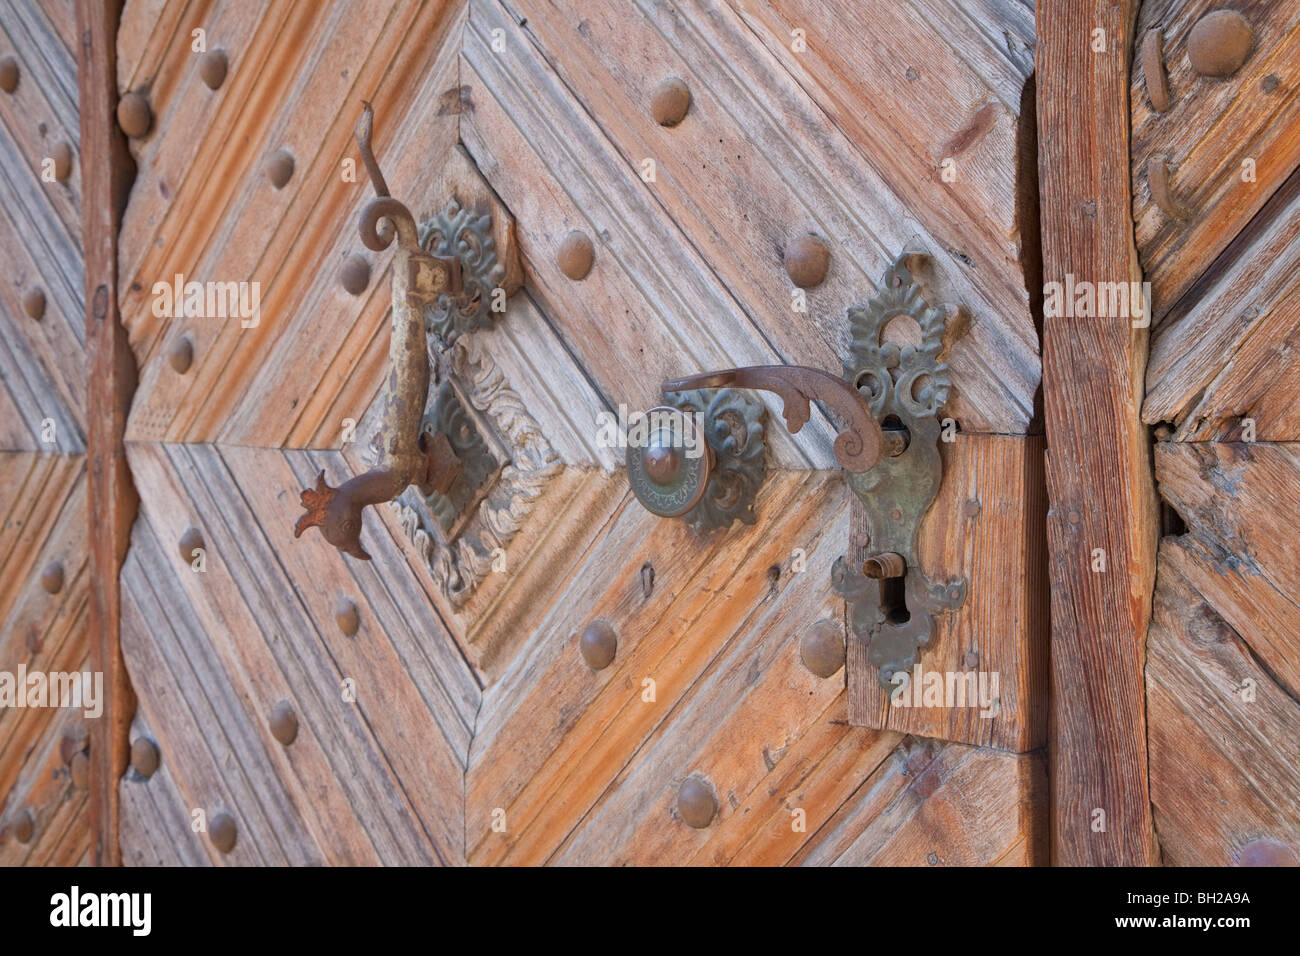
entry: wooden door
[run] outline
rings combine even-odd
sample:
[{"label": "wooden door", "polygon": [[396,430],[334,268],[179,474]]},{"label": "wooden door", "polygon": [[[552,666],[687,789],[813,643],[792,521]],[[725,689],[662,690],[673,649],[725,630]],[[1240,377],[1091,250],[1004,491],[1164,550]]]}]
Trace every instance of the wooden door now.
[{"label": "wooden door", "polygon": [[[173,864],[1002,864],[1286,861],[1297,845],[1288,631],[1287,298],[1294,260],[1294,17],[1280,8],[1252,14],[1249,57],[1229,78],[1201,79],[1186,61],[1187,34],[1211,5],[1197,0],[1032,5],[1018,0],[587,2],[471,0],[194,4],[129,0],[72,9],[5,8],[8,40],[64,79],[0,95],[9,164],[33,182],[4,203],[15,230],[3,345],[6,537],[1,671],[48,647],[106,673],[106,714],[84,733],[72,719],[0,716],[0,860]],[[935,425],[936,491],[916,529],[914,573],[941,584],[947,603],[916,663],[940,685],[902,702],[880,682],[841,572],[862,565],[882,522],[833,447],[843,419],[813,402],[810,422],[789,434],[780,397],[759,391],[763,466],[751,512],[713,531],[650,513],[630,488],[624,450],[603,439],[603,420],[663,404],[662,382],[722,368],[801,365],[856,380],[863,321],[898,276],[943,336]],[[388,377],[392,249],[370,252],[356,226],[374,192],[353,135],[364,100],[374,108],[374,151],[391,191],[422,223],[441,214],[492,237],[502,309],[446,349],[439,386],[483,442],[484,465],[445,516],[431,519],[413,498],[365,510],[361,560],[294,526],[319,473],[333,488],[373,466]],[[1068,282],[1151,282],[1148,315],[1061,316],[1044,298]],[[257,309],[224,318],[166,301],[188,282],[234,284]],[[87,158],[67,183],[37,184],[31,160],[61,128]],[[39,325],[21,313],[23,293],[55,261],[63,284]],[[1155,26],[1171,105],[1150,107],[1141,40]],[[896,362],[931,326],[886,328]],[[63,445],[37,446],[34,414],[49,407]],[[74,233],[81,216],[85,237],[35,256],[31,237]],[[51,596],[34,576],[57,557],[68,582]],[[1228,780],[1232,794],[1213,806],[1205,787]],[[1249,187],[1224,171],[1255,159]],[[1263,289],[1242,318],[1243,285]]]},{"label": "wooden door", "polygon": [[[117,89],[147,97],[153,125],[130,145],[139,171],[119,231],[119,309],[141,371],[124,441],[141,504],[122,571],[121,649],[139,702],[129,735],[157,746],[158,769],[122,778],[120,842],[125,863],[1026,863],[1044,860],[1046,644],[1039,346],[1026,284],[1036,252],[1032,197],[1032,12],[1015,6],[788,4],[521,6],[517,3],[125,5],[118,33]],[[629,491],[621,451],[597,441],[598,414],[661,404],[661,381],[722,367],[798,363],[842,374],[852,307],[867,302],[902,255],[924,256],[934,305],[968,320],[950,355],[952,441],[942,443],[943,485],[920,538],[928,573],[966,578],[970,599],[940,623],[926,669],[999,673],[998,716],[981,719],[972,707],[890,708],[863,659],[859,693],[846,693],[846,669],[818,678],[801,662],[801,640],[820,620],[845,640],[845,602],[831,590],[831,563],[851,550],[852,496],[830,448],[836,425],[822,413],[792,437],[768,395],[766,469],[751,523],[706,533],[648,512]],[[323,468],[330,485],[363,470],[387,360],[388,258],[362,248],[355,227],[371,185],[340,171],[358,159],[352,133],[363,98],[375,107],[376,152],[393,193],[423,218],[452,200],[492,214],[503,262],[515,242],[525,282],[490,328],[465,336],[453,354],[451,383],[481,428],[498,442],[503,467],[455,534],[431,537],[395,508],[366,515],[367,563],[338,553],[314,531],[294,539],[298,492]],[[260,323],[155,316],[154,283],[173,277],[261,283]],[[799,290],[783,260],[809,234],[830,254],[824,282]],[[618,646],[611,665],[595,671],[579,653],[579,634],[595,619],[611,624]],[[683,81],[690,103],[676,126],[656,122],[656,87],[672,76]],[[575,280],[556,261],[570,233],[583,232],[595,250],[589,275]],[[690,777],[717,806],[701,830],[685,824],[678,797]],[[227,60],[222,84],[208,88],[194,30]],[[229,853],[192,827],[198,812],[236,834]],[[343,288],[339,271],[360,254],[371,276],[360,295]],[[298,736],[286,747],[272,732],[277,706],[294,711]],[[290,155],[293,169],[278,188],[269,172]]]}]

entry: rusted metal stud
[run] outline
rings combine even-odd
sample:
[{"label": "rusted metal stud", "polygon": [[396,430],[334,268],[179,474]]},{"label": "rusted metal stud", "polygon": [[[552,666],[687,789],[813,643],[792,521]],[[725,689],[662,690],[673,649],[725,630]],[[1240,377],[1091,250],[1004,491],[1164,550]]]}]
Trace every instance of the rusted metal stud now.
[{"label": "rusted metal stud", "polygon": [[202,534],[196,527],[189,527],[182,535],[179,542],[179,550],[183,561],[187,564],[191,564],[195,559],[194,550],[206,548]]},{"label": "rusted metal stud", "polygon": [[615,658],[617,647],[617,634],[608,622],[598,619],[591,622],[582,631],[579,642],[581,655],[589,667],[595,670],[605,669]]},{"label": "rusted metal stud", "polygon": [[594,250],[591,240],[584,232],[574,230],[566,235],[559,248],[556,261],[562,273],[572,280],[582,280],[590,273],[594,259]]},{"label": "rusted metal stud", "polygon": [[41,586],[48,594],[56,594],[63,588],[65,575],[63,564],[56,560],[49,563],[42,571],[40,577]]},{"label": "rusted metal stud", "polygon": [[59,182],[66,182],[71,174],[73,158],[71,146],[66,142],[61,141],[52,148],[50,157],[53,161],[55,179]]},{"label": "rusted metal stud", "polygon": [[1192,69],[1202,77],[1225,78],[1232,76],[1244,63],[1249,56],[1253,46],[1253,34],[1250,24],[1242,14],[1233,10],[1216,10],[1205,15],[1194,25],[1187,38],[1187,57]]},{"label": "rusted metal stud", "polygon": [[703,829],[709,826],[717,812],[717,800],[712,787],[706,779],[693,774],[683,782],[678,791],[677,806],[679,816],[689,826],[696,829]]},{"label": "rusted metal stud", "polygon": [[371,274],[369,261],[361,255],[351,255],[344,263],[340,270],[339,276],[341,284],[348,293],[354,296],[360,295],[369,285]]},{"label": "rusted metal stud", "polygon": [[76,725],[65,731],[60,741],[60,756],[64,764],[70,764],[75,754],[86,750],[88,746],[88,733],[84,725]]},{"label": "rusted metal stud", "polygon": [[903,556],[893,552],[883,552],[868,557],[863,566],[863,574],[876,580],[902,577],[906,572],[906,561]]},{"label": "rusted metal stud", "polygon": [[964,502],[962,508],[962,513],[967,517],[974,518],[982,511],[982,503],[978,499],[972,498]]},{"label": "rusted metal stud", "polygon": [[234,848],[237,838],[237,828],[233,817],[222,810],[211,817],[208,824],[208,830],[209,838],[215,848],[223,854],[229,854]]},{"label": "rusted metal stud", "polygon": [[276,189],[282,189],[290,180],[294,172],[295,164],[292,155],[285,149],[280,149],[269,158],[266,169],[269,180]]},{"label": "rusted metal stud", "polygon": [[210,90],[216,90],[222,85],[227,75],[228,63],[225,52],[220,49],[214,49],[202,54],[199,65],[199,73],[202,81]]},{"label": "rusted metal stud", "polygon": [[11,831],[18,843],[25,845],[30,843],[35,834],[35,819],[30,809],[24,808],[14,817],[10,824]]},{"label": "rusted metal stud", "polygon": [[794,238],[787,243],[784,254],[784,263],[788,276],[795,285],[802,288],[817,287],[825,278],[829,268],[830,250],[824,238],[811,234],[802,234]]},{"label": "rusted metal stud", "polygon": [[1150,192],[1153,200],[1161,210],[1175,220],[1187,220],[1189,213],[1173,196],[1170,181],[1170,174],[1167,154],[1155,154],[1149,158],[1147,165],[1147,175]]},{"label": "rusted metal stud", "polygon": [[269,719],[269,727],[274,738],[284,746],[289,746],[295,741],[298,731],[298,720],[291,703],[286,700],[281,700],[274,706]]},{"label": "rusted metal stud", "polygon": [[170,345],[167,353],[168,361],[173,370],[179,374],[184,374],[190,369],[193,359],[193,345],[188,336],[182,335]]},{"label": "rusted metal stud", "polygon": [[1237,857],[1238,865],[1245,867],[1291,867],[1300,866],[1300,854],[1295,847],[1268,838],[1262,838],[1251,841],[1243,847]]},{"label": "rusted metal stud", "polygon": [[39,288],[32,288],[25,293],[22,300],[23,309],[32,319],[39,321],[43,318],[46,307],[46,298],[43,290]]},{"label": "rusted metal stud", "polygon": [[340,597],[336,603],[334,612],[337,625],[341,632],[350,637],[355,635],[359,629],[359,613],[356,603],[346,597]]},{"label": "rusted metal stud", "polygon": [[152,125],[152,113],[147,99],[142,92],[132,91],[122,96],[118,103],[116,113],[119,126],[128,137],[139,139],[148,134]]},{"label": "rusted metal stud", "polygon": [[83,790],[88,789],[89,783],[89,758],[87,753],[83,751],[75,754],[69,764],[71,778],[74,786]]},{"label": "rusted metal stud", "polygon": [[20,70],[17,60],[12,56],[6,56],[0,59],[0,89],[10,95],[16,90],[20,76]]},{"label": "rusted metal stud", "polygon": [[846,652],[844,634],[840,625],[831,619],[821,619],[814,623],[803,635],[800,646],[801,661],[809,672],[820,678],[830,678],[844,666]]},{"label": "rusted metal stud", "polygon": [[691,95],[687,85],[680,77],[669,77],[659,83],[652,94],[651,111],[653,117],[658,124],[665,127],[672,127],[680,123],[687,113],[691,102]]},{"label": "rusted metal stud", "polygon": [[130,756],[130,763],[132,768],[143,777],[149,779],[157,770],[160,763],[160,753],[156,744],[151,740],[145,737],[139,737],[131,743]]},{"label": "rusted metal stud", "polygon": [[1163,34],[1161,28],[1151,28],[1144,35],[1141,48],[1140,60],[1149,101],[1156,112],[1163,113],[1170,109],[1171,101],[1162,55]]}]

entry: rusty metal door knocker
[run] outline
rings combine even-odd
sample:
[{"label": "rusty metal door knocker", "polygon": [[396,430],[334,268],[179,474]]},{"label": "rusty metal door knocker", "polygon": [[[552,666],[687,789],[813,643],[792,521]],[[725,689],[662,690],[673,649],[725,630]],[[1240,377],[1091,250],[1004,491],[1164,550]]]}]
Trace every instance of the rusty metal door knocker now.
[{"label": "rusty metal door knocker", "polygon": [[408,207],[391,196],[371,148],[373,110],[366,102],[355,132],[361,156],[377,195],[362,211],[359,227],[362,242],[372,251],[382,251],[396,239],[397,247],[391,269],[391,313],[389,361],[375,467],[335,488],[328,485],[322,469],[314,489],[303,489],[300,498],[305,511],[294,524],[295,538],[309,527],[319,526],[325,539],[343,552],[366,561],[370,557],[360,544],[363,508],[395,499],[413,484],[425,495],[445,493],[462,473],[462,462],[446,429],[445,415],[427,413],[432,364],[438,361],[426,337],[437,341],[443,351],[462,333],[491,324],[486,303],[503,270],[494,255],[490,215],[475,216],[451,201],[440,215],[418,227]]}]

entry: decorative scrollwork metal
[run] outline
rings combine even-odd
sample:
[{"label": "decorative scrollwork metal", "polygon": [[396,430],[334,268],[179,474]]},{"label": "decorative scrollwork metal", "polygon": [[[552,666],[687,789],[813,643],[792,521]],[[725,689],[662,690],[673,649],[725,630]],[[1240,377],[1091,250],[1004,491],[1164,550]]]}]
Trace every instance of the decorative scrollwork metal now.
[{"label": "decorative scrollwork metal", "polygon": [[505,266],[499,262],[492,230],[492,216],[463,208],[452,199],[441,212],[420,224],[418,232],[420,248],[434,256],[457,258],[461,269],[461,291],[458,295],[443,294],[424,306],[424,318],[427,332],[436,339],[441,350],[452,345],[462,334],[491,325],[493,290],[500,288],[505,276]]},{"label": "decorative scrollwork metal", "polygon": [[[938,445],[942,425],[936,415],[947,400],[951,382],[946,363],[941,361],[950,313],[930,305],[901,257],[886,273],[879,290],[867,304],[848,309],[852,337],[845,375],[865,396],[876,419],[889,431],[905,432],[908,441],[902,452],[884,457],[870,470],[849,475],[850,485],[862,503],[869,521],[870,553],[901,555],[906,567],[902,594],[906,606],[891,610],[882,591],[889,585],[864,573],[865,546],[837,561],[832,573],[832,587],[850,603],[850,623],[856,637],[868,643],[868,660],[878,668],[879,681],[888,688],[895,672],[911,670],[919,650],[932,642],[934,615],[957,608],[965,601],[967,584],[963,577],[944,582],[931,581],[920,569],[917,558],[917,537],[920,523],[937,495],[942,477],[942,460]],[[901,344],[886,331],[899,316],[911,320],[919,331],[919,342]]]},{"label": "decorative scrollwork metal", "polygon": [[765,435],[766,407],[759,399],[737,388],[677,390],[665,394],[668,402],[682,411],[699,413],[705,438],[714,455],[714,463],[702,500],[683,517],[699,531],[730,528],[737,519],[744,524],[755,524],[754,500],[765,475]]}]

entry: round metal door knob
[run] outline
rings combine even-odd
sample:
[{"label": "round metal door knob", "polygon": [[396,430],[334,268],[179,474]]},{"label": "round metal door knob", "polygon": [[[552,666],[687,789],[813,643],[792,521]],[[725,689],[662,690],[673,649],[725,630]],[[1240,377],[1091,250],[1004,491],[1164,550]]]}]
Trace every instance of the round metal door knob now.
[{"label": "round metal door knob", "polygon": [[1204,77],[1225,78],[1232,76],[1245,62],[1253,47],[1253,32],[1249,22],[1241,13],[1233,10],[1216,10],[1205,15],[1194,25],[1187,38],[1187,58],[1195,72]]},{"label": "round metal door knob", "polygon": [[801,638],[800,653],[802,662],[808,671],[820,678],[830,678],[844,666],[846,652],[844,635],[841,627],[837,622],[827,619],[823,619],[814,623]]},{"label": "round metal door knob", "polygon": [[296,739],[298,731],[298,720],[295,712],[289,701],[283,700],[276,704],[270,716],[269,725],[272,734],[278,742],[285,746],[291,745]]},{"label": "round metal door knob", "polygon": [[234,848],[237,838],[237,828],[234,820],[228,813],[220,812],[210,818],[208,829],[209,838],[215,848],[223,854],[229,854]]},{"label": "round metal door knob", "polygon": [[717,800],[712,787],[706,780],[698,776],[691,776],[686,779],[679,788],[677,803],[678,812],[683,822],[695,829],[705,829],[712,823],[717,811]]},{"label": "round metal door knob", "polygon": [[157,745],[147,738],[139,737],[132,743],[130,753],[130,762],[133,769],[143,777],[149,779],[157,770],[160,763],[160,754]]},{"label": "round metal door knob", "polygon": [[629,438],[626,457],[630,486],[641,504],[654,514],[664,517],[676,517],[691,511],[704,496],[713,464],[711,452],[693,417],[672,406],[660,406],[645,412],[647,427],[645,444],[636,444]]},{"label": "round metal door knob", "polygon": [[613,662],[617,649],[617,634],[608,622],[601,620],[596,620],[589,623],[584,629],[579,640],[580,652],[587,665],[594,670],[603,669]]}]

